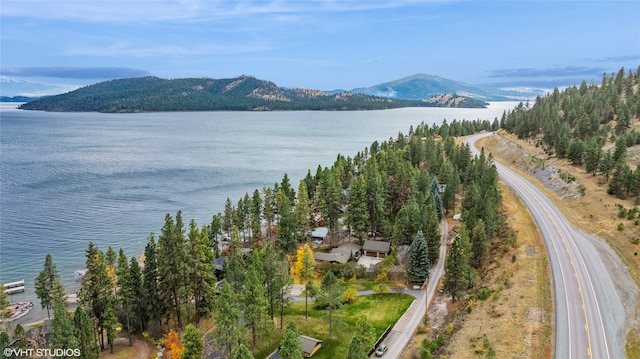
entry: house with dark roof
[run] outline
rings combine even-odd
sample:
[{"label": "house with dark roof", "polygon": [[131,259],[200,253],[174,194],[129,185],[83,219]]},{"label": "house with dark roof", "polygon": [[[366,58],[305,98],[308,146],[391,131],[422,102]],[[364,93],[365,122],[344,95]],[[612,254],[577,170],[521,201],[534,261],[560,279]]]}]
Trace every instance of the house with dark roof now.
[{"label": "house with dark roof", "polygon": [[335,263],[339,263],[343,264],[348,262],[350,258],[356,259],[356,260],[360,257],[361,251],[361,247],[355,243],[346,243],[336,248],[333,248],[330,253],[322,252],[314,252],[314,259],[317,261],[325,261]]},{"label": "house with dark roof", "polygon": [[390,242],[385,241],[371,240],[365,240],[362,249],[363,255],[367,256],[379,258],[386,258],[390,251]]}]

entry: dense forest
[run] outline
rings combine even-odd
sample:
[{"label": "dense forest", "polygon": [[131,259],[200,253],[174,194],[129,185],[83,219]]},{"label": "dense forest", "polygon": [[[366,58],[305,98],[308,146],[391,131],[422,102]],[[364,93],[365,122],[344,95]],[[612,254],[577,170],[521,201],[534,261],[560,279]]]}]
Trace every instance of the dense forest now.
[{"label": "dense forest", "polygon": [[[408,107],[435,107],[446,106],[445,102],[435,101],[430,102],[410,100],[399,100],[347,92],[329,95],[319,90],[279,88],[276,84],[249,76],[241,76],[236,78],[226,79],[195,78],[175,79],[162,79],[155,77],[148,77],[112,80],[84,87],[68,93],[39,99],[21,105],[19,109],[67,112],[150,112],[173,111],[251,111],[292,110],[375,110]],[[485,107],[486,103],[466,97],[456,97],[456,107]]]},{"label": "dense forest", "polygon": [[640,170],[637,159],[631,157],[637,153],[629,153],[628,148],[640,144],[640,134],[637,130],[640,117],[640,66],[635,73],[630,70],[626,75],[623,67],[617,74],[608,75],[604,74],[600,84],[582,82],[579,87],[572,86],[560,92],[557,87],[550,95],[537,98],[534,105],[521,104],[512,111],[504,114],[501,120],[501,127],[523,139],[534,139],[539,146],[543,146],[548,154],[566,159],[576,166],[581,167],[595,176],[600,174],[607,183],[608,193],[622,199],[640,195]]},{"label": "dense forest", "polygon": [[[445,265],[444,290],[455,300],[474,285],[475,270],[485,264],[490,244],[502,229],[501,200],[496,169],[491,156],[482,155],[472,158],[468,144],[456,144],[454,137],[497,128],[499,123],[495,121],[455,121],[429,127],[422,124],[381,143],[376,141],[352,158],[339,155],[331,167],[318,167],[314,175],[310,169],[295,190],[285,173],[281,182],[247,194],[235,204],[227,198],[224,211],[213,215],[211,223],[199,226],[193,219],[185,226],[180,210],[173,216],[167,213],[160,235],[150,234],[143,256],[139,259],[108,247],[104,252],[90,242],[86,251],[87,274],[82,278],[78,308],[72,315],[67,312],[65,292],[51,255],[47,255],[42,271],[35,281],[40,305],[53,315],[49,343],[50,347],[80,349],[83,358],[95,358],[113,344],[118,326],[128,333],[137,332],[156,338],[166,335],[165,345],[177,358],[199,358],[202,354],[202,339],[196,334],[202,318],[213,318],[216,324],[212,333],[218,348],[239,357],[252,357],[258,341],[279,325],[281,330],[285,326],[281,318],[289,303],[288,294],[293,281],[303,284],[317,300],[315,305],[332,312],[350,300],[342,284],[373,276],[409,284],[425,282],[429,275],[429,268],[438,261],[441,236],[439,222],[446,214],[463,213]],[[351,261],[345,264],[317,264],[309,247],[311,230],[320,224],[329,227],[331,242],[337,244],[351,233],[358,240],[373,239],[391,242],[393,252],[373,274]],[[364,329],[353,336],[349,358],[359,358],[366,354],[379,333]],[[295,323],[289,323],[282,344],[283,352],[299,352],[286,346],[295,345]],[[403,263],[397,253],[403,246],[409,253]],[[216,259],[225,258],[222,271],[215,269]],[[370,328],[365,317],[358,327]],[[322,282],[318,287],[313,280],[320,278]],[[447,184],[443,192],[438,184]]]}]

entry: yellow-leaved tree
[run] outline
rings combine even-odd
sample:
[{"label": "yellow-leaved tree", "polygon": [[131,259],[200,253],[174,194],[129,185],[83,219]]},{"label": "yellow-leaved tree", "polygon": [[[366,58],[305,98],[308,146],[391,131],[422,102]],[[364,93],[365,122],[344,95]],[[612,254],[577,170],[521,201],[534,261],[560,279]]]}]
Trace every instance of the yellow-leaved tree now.
[{"label": "yellow-leaved tree", "polygon": [[305,316],[308,320],[308,295],[310,286],[315,277],[315,260],[313,256],[313,252],[307,243],[297,250],[296,260],[293,265],[291,273],[296,283],[305,285],[305,300],[306,314]]}]

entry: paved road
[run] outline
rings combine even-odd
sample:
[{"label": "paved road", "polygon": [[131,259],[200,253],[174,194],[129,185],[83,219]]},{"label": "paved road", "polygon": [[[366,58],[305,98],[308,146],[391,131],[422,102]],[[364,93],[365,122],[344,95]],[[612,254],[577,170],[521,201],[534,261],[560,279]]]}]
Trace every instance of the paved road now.
[{"label": "paved road", "polygon": [[[620,313],[625,313],[623,307],[601,258],[597,254],[587,235],[574,229],[549,198],[529,182],[499,163],[495,163],[503,181],[513,189],[529,209],[535,220],[546,245],[554,283],[555,333],[554,348],[555,358],[624,358],[624,344],[617,341],[616,332],[620,330]],[[479,154],[474,144],[477,140],[491,133],[470,136],[467,140],[475,153]],[[624,327],[624,315],[621,323]]]},{"label": "paved road", "polygon": [[[413,295],[416,299],[394,326],[387,337],[384,341],[388,348],[387,352],[384,354],[384,358],[399,358],[404,350],[407,346],[418,328],[435,293],[439,281],[444,272],[444,264],[448,247],[447,245],[448,227],[447,221],[443,220],[440,225],[442,237],[439,259],[435,267],[430,270],[430,276],[426,290],[405,290],[404,293]],[[370,358],[375,358],[374,353]]]}]

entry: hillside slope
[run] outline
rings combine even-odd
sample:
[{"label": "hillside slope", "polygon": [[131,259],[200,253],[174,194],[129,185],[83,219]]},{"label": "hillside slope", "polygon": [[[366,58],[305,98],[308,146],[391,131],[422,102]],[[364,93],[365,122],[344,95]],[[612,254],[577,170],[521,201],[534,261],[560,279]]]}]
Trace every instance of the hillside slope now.
[{"label": "hillside slope", "polygon": [[[275,83],[248,76],[241,76],[236,78],[226,79],[195,78],[175,79],[170,80],[153,77],[132,78],[107,81],[78,89],[74,91],[33,101],[22,105],[20,109],[66,112],[148,112],[171,111],[258,111],[281,110],[371,110],[407,107],[436,107],[440,104],[417,101],[391,99],[347,92],[332,95],[328,95],[322,91],[306,89],[287,89],[279,87]],[[483,106],[486,104],[474,102],[474,106]]]}]

